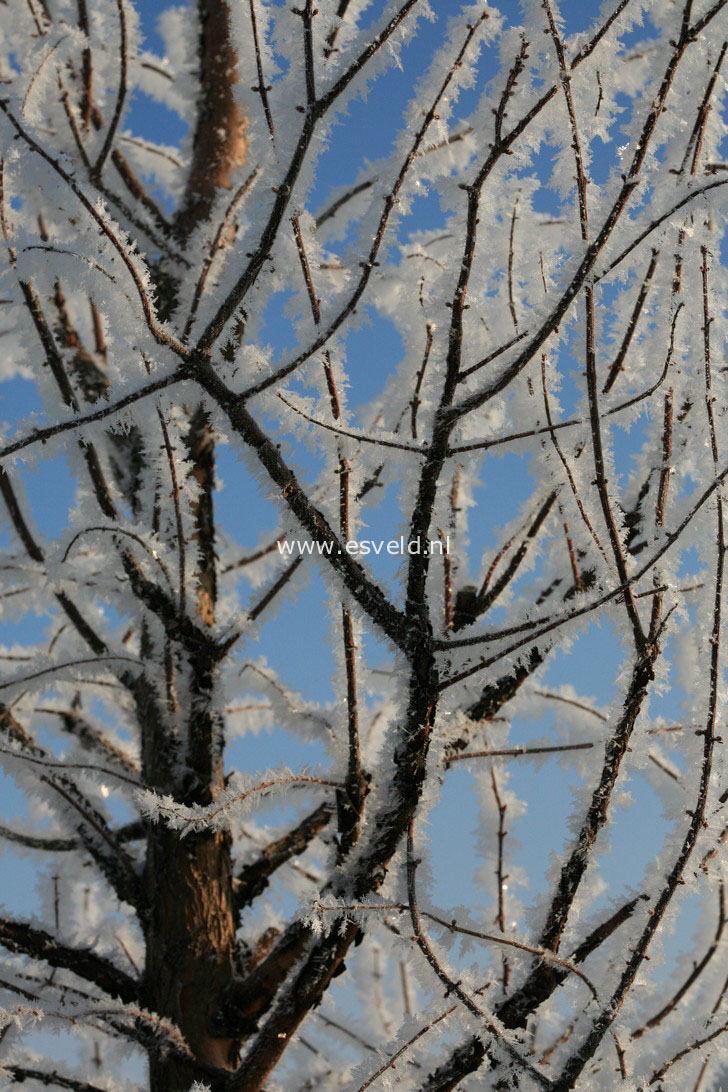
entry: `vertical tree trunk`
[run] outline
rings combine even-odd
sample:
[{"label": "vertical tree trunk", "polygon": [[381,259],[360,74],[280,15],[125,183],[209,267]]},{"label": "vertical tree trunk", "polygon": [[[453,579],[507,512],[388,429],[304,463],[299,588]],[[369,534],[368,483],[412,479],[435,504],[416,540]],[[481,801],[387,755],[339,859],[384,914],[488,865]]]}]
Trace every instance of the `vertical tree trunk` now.
[{"label": "vertical tree trunk", "polygon": [[[222,832],[193,834],[181,839],[179,833],[161,825],[154,827],[149,836],[145,885],[152,911],[147,931],[146,995],[149,1007],[173,1021],[184,1035],[185,1041],[197,1059],[220,1068],[233,1068],[237,1061],[237,1045],[233,1039],[216,1037],[211,1031],[221,995],[231,978],[235,935],[232,896],[230,838]],[[198,1073],[179,1057],[152,1055],[150,1059],[150,1092],[187,1092]]]},{"label": "vertical tree trunk", "polygon": [[[146,954],[143,997],[147,1008],[172,1022],[179,1030],[194,1059],[222,1069],[233,1068],[237,1062],[237,1044],[232,1038],[214,1035],[214,1025],[221,998],[233,974],[236,929],[233,902],[231,840],[226,832],[206,831],[185,836],[160,822],[149,826],[143,886],[148,917],[144,923]],[[214,667],[202,657],[182,667],[188,676],[190,708],[185,719],[188,741],[183,762],[180,747],[169,747],[174,722],[185,712],[170,702],[165,712],[149,695],[140,694],[137,708],[143,735],[143,775],[145,783],[188,804],[209,804],[215,787],[223,784],[221,725],[210,710],[214,681]],[[149,1085],[151,1092],[186,1092],[200,1072],[178,1055],[150,1052]],[[147,636],[145,643],[146,655],[151,659],[154,651]]]},{"label": "vertical tree trunk", "polygon": [[[146,1004],[175,1023],[197,1060],[224,1069],[235,1067],[238,1055],[237,1041],[212,1034],[222,995],[232,976],[235,944],[235,919],[233,908],[231,842],[228,834],[208,831],[181,837],[179,833],[157,824],[149,832],[144,886],[152,909],[146,929]],[[235,54],[230,44],[229,6],[221,0],[198,0],[200,89],[191,166],[184,198],[176,217],[175,232],[182,246],[199,223],[208,218],[217,190],[231,187],[231,173],[246,160],[245,123],[234,100],[233,86],[237,79]],[[215,786],[222,786],[222,726],[210,713],[215,667],[203,657],[185,665],[191,706],[186,712],[187,751],[186,767],[158,769],[165,791],[190,804],[209,804]],[[215,464],[215,436],[203,406],[192,408],[186,444],[199,492],[192,504],[194,519],[196,614],[204,626],[214,625],[217,591],[213,499]],[[180,1057],[150,1055],[150,1092],[187,1092],[198,1073]],[[165,765],[162,755],[149,754],[150,766]]]},{"label": "vertical tree trunk", "polygon": [[[161,824],[150,829],[145,874],[145,888],[151,910],[146,932],[146,993],[149,1006],[175,1023],[196,1060],[225,1070],[237,1064],[237,1043],[231,1038],[214,1035],[213,1028],[223,992],[229,984],[233,968],[236,925],[233,908],[231,840],[227,832],[207,831],[186,836]],[[186,677],[189,708],[169,711],[186,720],[186,762],[170,766],[161,754],[148,753],[152,783],[189,804],[210,804],[214,789],[223,785],[222,722],[212,714],[215,663],[203,649],[180,667]],[[195,522],[195,559],[196,613],[205,626],[214,625],[217,588],[213,499],[214,477],[214,434],[203,406],[191,414],[187,444],[199,492],[192,505]],[[187,1092],[199,1071],[177,1056],[150,1056],[150,1092]]]}]

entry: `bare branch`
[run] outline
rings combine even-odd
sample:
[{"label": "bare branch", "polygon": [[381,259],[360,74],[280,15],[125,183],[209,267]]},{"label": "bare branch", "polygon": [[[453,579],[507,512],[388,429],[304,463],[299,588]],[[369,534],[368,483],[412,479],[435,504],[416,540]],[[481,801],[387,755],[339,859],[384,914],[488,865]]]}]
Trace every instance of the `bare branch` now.
[{"label": "bare branch", "polygon": [[101,1087],[89,1082],[64,1075],[54,1070],[52,1071],[40,1070],[30,1067],[13,1064],[3,1063],[3,1071],[9,1074],[13,1082],[20,1084],[31,1081],[50,1086],[71,1090],[71,1092],[105,1092]]},{"label": "bare branch", "polygon": [[268,845],[256,860],[242,868],[236,878],[236,905],[239,911],[248,905],[263,892],[270,882],[270,877],[275,871],[294,857],[304,852],[313,839],[317,837],[330,821],[333,811],[331,804],[324,802],[290,832]]},{"label": "bare branch", "polygon": [[54,967],[71,971],[76,975],[92,983],[112,998],[117,997],[128,1003],[139,1002],[139,984],[109,961],[88,949],[71,948],[62,944],[45,931],[36,929],[25,923],[3,918],[0,922],[0,944],[10,951],[20,953],[48,963]]},{"label": "bare branch", "polygon": [[718,922],[714,939],[699,962],[695,966],[682,984],[666,1004],[652,1017],[643,1025],[632,1032],[632,1039],[639,1038],[651,1029],[657,1026],[672,1012],[676,1009],[682,998],[700,977],[717,951],[726,923],[724,886],[721,882],[719,890],[719,911]]},{"label": "bare branch", "polygon": [[91,172],[93,181],[99,181],[106,161],[112,149],[118,127],[121,119],[127,92],[127,77],[128,57],[127,34],[125,0],[116,0],[119,23],[120,38],[119,53],[120,66],[119,85],[113,115],[107,130],[101,150]]}]

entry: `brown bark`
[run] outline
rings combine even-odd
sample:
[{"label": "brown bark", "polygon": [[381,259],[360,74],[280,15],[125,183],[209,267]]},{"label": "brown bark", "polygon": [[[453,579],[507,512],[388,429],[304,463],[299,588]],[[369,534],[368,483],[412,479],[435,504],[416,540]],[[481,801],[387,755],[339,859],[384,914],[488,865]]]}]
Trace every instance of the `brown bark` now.
[{"label": "brown bark", "polygon": [[[181,838],[178,832],[157,826],[149,838],[145,884],[152,907],[146,937],[146,996],[149,1007],[176,1023],[197,1061],[223,1069],[233,1069],[237,1059],[237,1043],[230,1038],[215,1035],[214,1026],[221,995],[232,977],[235,933],[229,836],[219,832],[196,834]],[[185,1092],[201,1073],[193,1063],[175,1055],[150,1055],[150,1092]]]},{"label": "brown bark", "polygon": [[221,0],[198,0],[197,6],[200,25],[199,55],[200,77],[200,94],[193,145],[193,156],[184,199],[176,220],[176,231],[183,241],[202,220],[208,219],[217,189],[230,189],[234,170],[244,164],[247,152],[246,123],[235,100],[234,87],[238,80],[235,53],[230,44],[228,4]]},{"label": "brown bark", "polygon": [[[234,965],[236,921],[233,894],[231,839],[227,832],[207,831],[183,836],[163,823],[149,827],[143,886],[149,908],[144,924],[146,956],[144,983],[144,1005],[177,1026],[192,1056],[187,1060],[182,1053],[149,1052],[149,1092],[184,1092],[206,1073],[199,1066],[230,1070],[237,1064],[237,1042],[214,1028],[222,996],[232,980]],[[172,760],[168,743],[173,731],[170,717],[180,712],[173,704],[165,711],[155,702],[136,702],[142,729],[145,782],[190,804],[208,804],[223,780],[219,726],[208,710],[214,684],[214,665],[210,654],[190,655],[187,670],[191,673],[192,705],[186,724],[189,738],[186,763]],[[154,651],[147,641],[149,657]]]}]

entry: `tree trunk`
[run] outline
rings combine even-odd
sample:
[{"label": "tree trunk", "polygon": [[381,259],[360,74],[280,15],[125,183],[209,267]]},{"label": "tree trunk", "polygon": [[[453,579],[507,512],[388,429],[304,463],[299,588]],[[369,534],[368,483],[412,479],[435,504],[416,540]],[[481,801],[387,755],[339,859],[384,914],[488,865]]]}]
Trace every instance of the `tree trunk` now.
[{"label": "tree trunk", "polygon": [[[149,835],[145,886],[151,910],[146,936],[146,1000],[149,1008],[174,1022],[197,1060],[223,1069],[233,1068],[237,1061],[237,1042],[213,1035],[212,1030],[221,995],[232,975],[235,928],[233,911],[230,836],[221,832],[194,833],[185,837],[163,825],[154,825]],[[150,1092],[187,1092],[200,1071],[177,1056],[150,1055]]]}]

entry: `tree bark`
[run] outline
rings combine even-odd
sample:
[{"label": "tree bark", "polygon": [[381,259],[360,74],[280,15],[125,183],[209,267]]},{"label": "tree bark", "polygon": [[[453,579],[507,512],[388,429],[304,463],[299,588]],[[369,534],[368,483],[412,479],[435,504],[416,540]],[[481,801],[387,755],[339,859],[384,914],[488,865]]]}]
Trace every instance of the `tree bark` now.
[{"label": "tree bark", "polygon": [[238,79],[235,52],[230,43],[229,7],[225,0],[198,0],[197,5],[200,29],[198,53],[200,77],[200,95],[197,112],[197,122],[193,139],[192,163],[183,202],[176,219],[176,233],[184,241],[198,224],[209,217],[216,194],[219,188],[230,189],[233,171],[244,164],[247,153],[246,123],[235,100],[234,86]]},{"label": "tree bark", "polygon": [[[213,1030],[221,996],[232,977],[235,936],[230,838],[222,832],[193,834],[181,839],[180,833],[158,825],[149,837],[145,883],[152,907],[147,933],[146,999],[150,1008],[176,1023],[197,1061],[223,1069],[234,1069],[238,1059],[237,1043],[232,1038],[215,1036]],[[150,1092],[186,1092],[200,1074],[193,1062],[175,1055],[150,1056]]]}]

